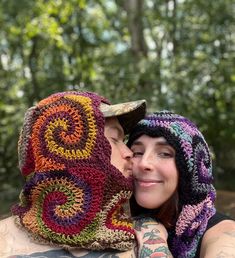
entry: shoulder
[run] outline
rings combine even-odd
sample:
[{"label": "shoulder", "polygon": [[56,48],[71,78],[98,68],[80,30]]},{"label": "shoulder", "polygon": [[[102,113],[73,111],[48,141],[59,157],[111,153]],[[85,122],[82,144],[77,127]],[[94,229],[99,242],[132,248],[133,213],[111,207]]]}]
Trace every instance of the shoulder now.
[{"label": "shoulder", "polygon": [[90,258],[101,258],[105,257],[110,258],[133,258],[137,257],[134,248],[132,250],[126,251],[109,250],[95,251],[84,250],[79,250],[71,251],[72,257]]},{"label": "shoulder", "polygon": [[235,253],[235,221],[233,220],[226,219],[221,221],[214,225],[206,231],[202,239],[201,252],[201,257],[206,257],[210,258],[217,257],[224,257],[228,258],[230,257],[234,257]]},{"label": "shoulder", "polygon": [[105,251],[107,250],[99,251],[90,251],[83,249],[79,249],[71,248],[62,249],[61,247],[45,245],[34,242],[23,229],[18,228],[14,220],[15,220],[13,216],[8,218],[0,221],[0,258],[12,258],[10,257],[18,258],[27,258],[38,257],[52,258],[56,257],[71,258],[79,257],[88,258],[97,258],[101,257],[118,258],[136,258],[134,247],[131,251],[122,252],[113,250],[114,251]]},{"label": "shoulder", "polygon": [[25,255],[25,257],[30,254],[37,252],[42,252],[47,251],[53,249],[49,246],[45,245],[41,245],[33,242],[33,241],[24,230],[21,229],[16,225],[14,217],[10,217],[0,221],[0,257],[8,257],[20,255]]},{"label": "shoulder", "polygon": [[20,254],[1,257],[2,258],[43,258],[56,258],[54,257],[61,258],[78,258],[76,257],[85,258],[101,258],[105,257],[110,258],[135,258],[136,256],[133,252],[129,251],[125,252],[109,251],[90,251],[83,249],[85,250],[79,250],[72,252],[65,249],[57,249],[53,250],[49,250],[45,251],[35,252],[28,254]]},{"label": "shoulder", "polygon": [[9,246],[14,245],[14,240],[16,239],[12,236],[17,235],[16,233],[17,229],[14,225],[13,218],[11,217],[5,219],[0,221],[0,255],[3,255],[3,252],[5,252],[9,251],[10,247]]}]

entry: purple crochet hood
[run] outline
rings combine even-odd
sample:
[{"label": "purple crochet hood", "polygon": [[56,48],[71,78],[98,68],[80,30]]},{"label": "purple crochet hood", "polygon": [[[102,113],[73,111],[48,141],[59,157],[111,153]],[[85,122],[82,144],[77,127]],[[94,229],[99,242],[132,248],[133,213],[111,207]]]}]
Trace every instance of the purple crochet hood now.
[{"label": "purple crochet hood", "polygon": [[174,229],[169,232],[169,246],[174,257],[195,257],[196,251],[202,237],[206,229],[209,220],[215,213],[215,208],[214,204],[216,195],[215,189],[213,185],[212,164],[211,158],[208,146],[203,136],[196,126],[186,118],[168,111],[163,111],[148,115],[145,119],[139,122],[130,135],[128,145],[131,146],[132,142],[144,134],[153,137],[164,137],[167,141],[176,151],[176,165],[179,172],[179,183],[178,187],[179,201],[179,214]]}]

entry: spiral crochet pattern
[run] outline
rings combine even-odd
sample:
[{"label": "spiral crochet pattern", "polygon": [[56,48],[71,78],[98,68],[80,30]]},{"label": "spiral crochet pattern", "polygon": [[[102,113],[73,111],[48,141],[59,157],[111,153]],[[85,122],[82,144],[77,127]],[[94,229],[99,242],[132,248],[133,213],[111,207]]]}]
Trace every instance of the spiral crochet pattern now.
[{"label": "spiral crochet pattern", "polygon": [[132,226],[132,222],[125,212],[124,207],[132,193],[132,185],[131,180],[127,180],[110,162],[111,152],[111,147],[104,135],[105,119],[99,108],[101,102],[109,104],[107,100],[91,92],[61,92],[44,99],[26,112],[23,127],[21,132],[18,146],[20,170],[26,181],[20,196],[20,203],[12,208],[13,215],[18,216],[21,225],[37,240],[58,245],[99,250],[110,248],[121,250],[126,250],[132,247],[134,239],[134,232]]},{"label": "spiral crochet pattern", "polygon": [[179,172],[179,183],[178,187],[179,199],[179,216],[176,222],[175,228],[169,232],[169,246],[174,257],[179,257],[183,258],[190,257],[195,257],[197,246],[206,229],[208,221],[215,213],[215,209],[214,205],[216,194],[214,187],[213,188],[212,164],[208,146],[203,136],[196,126],[186,118],[168,111],[161,111],[149,115],[144,119],[140,121],[131,133],[128,144],[130,147],[132,143],[143,134],[153,137],[164,137],[167,141],[175,150],[176,154],[175,158],[177,168]]}]

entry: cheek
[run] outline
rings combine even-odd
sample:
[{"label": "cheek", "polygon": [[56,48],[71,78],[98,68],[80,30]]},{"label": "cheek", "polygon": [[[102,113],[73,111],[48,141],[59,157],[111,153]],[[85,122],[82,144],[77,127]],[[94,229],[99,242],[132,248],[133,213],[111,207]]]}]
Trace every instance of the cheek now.
[{"label": "cheek", "polygon": [[177,174],[179,174],[175,166],[174,168],[173,168],[170,170],[171,172],[168,177],[171,181],[172,189],[173,187],[175,191],[178,185],[179,175]]},{"label": "cheek", "polygon": [[164,173],[166,176],[167,177],[172,178],[174,180],[178,180],[178,171],[175,163],[172,159],[172,161],[170,161],[162,165],[162,169],[163,167],[162,171],[164,171]]},{"label": "cheek", "polygon": [[113,142],[109,141],[109,142],[111,146],[111,155],[114,156],[115,156],[117,152],[117,148],[115,144]]},{"label": "cheek", "polygon": [[132,166],[133,174],[135,175],[138,171],[138,162],[136,158],[132,158],[131,160],[132,162]]}]

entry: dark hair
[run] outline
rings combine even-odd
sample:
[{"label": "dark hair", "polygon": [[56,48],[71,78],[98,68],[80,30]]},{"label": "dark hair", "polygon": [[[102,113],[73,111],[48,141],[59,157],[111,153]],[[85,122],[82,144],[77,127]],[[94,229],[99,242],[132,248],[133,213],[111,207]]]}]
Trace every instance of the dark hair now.
[{"label": "dark hair", "polygon": [[[168,230],[169,235],[168,242],[171,252],[174,257],[190,257],[195,254],[200,241],[206,229],[208,221],[216,212],[215,203],[216,192],[213,185],[212,164],[209,148],[202,134],[194,123],[184,117],[169,111],[161,111],[148,115],[136,125],[129,136],[128,146],[131,146],[133,142],[143,134],[152,137],[164,137],[167,141],[175,150],[175,161],[179,174],[177,192],[170,197],[162,206],[155,210],[151,210],[151,215],[163,223]],[[139,214],[148,215],[147,209],[137,208],[132,204],[132,208],[133,214]]]},{"label": "dark hair", "polygon": [[174,226],[179,214],[178,205],[179,201],[178,192],[177,189],[172,196],[160,207],[156,209],[149,209],[141,207],[136,201],[134,194],[131,198],[130,201],[131,215],[135,217],[135,216],[139,216],[148,214],[149,216],[154,218],[161,222],[166,228],[170,228]]}]

